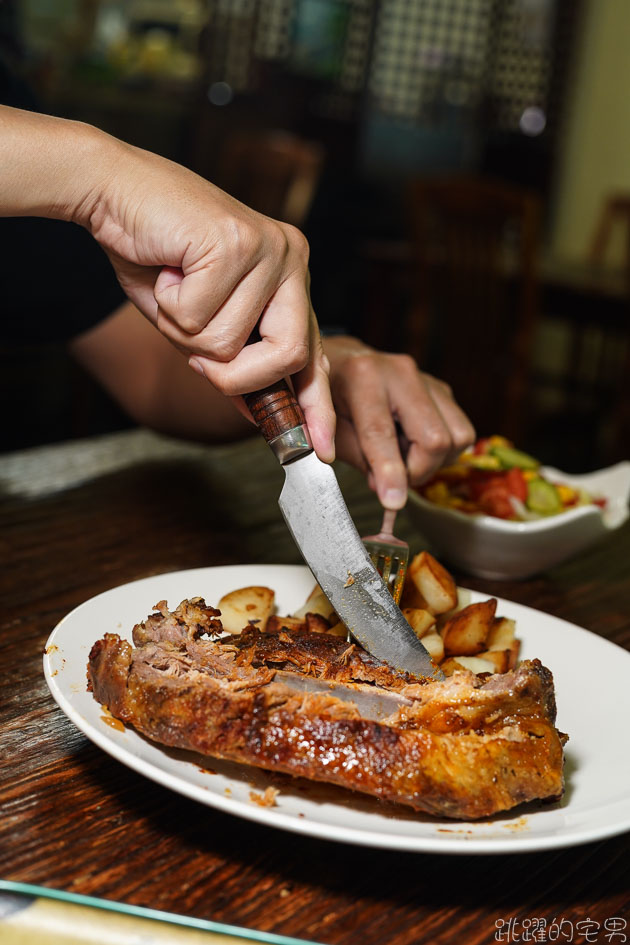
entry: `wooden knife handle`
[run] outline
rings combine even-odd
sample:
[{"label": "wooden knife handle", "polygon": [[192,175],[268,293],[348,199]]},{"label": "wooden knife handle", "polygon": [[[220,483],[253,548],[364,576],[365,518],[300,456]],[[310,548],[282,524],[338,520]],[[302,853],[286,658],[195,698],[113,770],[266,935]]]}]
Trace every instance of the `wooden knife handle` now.
[{"label": "wooden knife handle", "polygon": [[[298,452],[305,452],[304,447],[310,443],[303,413],[294,394],[285,380],[281,380],[263,389],[243,395],[245,402],[255,422],[268,444],[275,440],[274,451],[281,462]],[[246,344],[252,344],[261,340],[258,326],[255,326]],[[296,440],[294,436],[286,437],[287,444],[277,439],[287,433],[301,427]]]},{"label": "wooden knife handle", "polygon": [[304,423],[304,415],[293,393],[285,380],[281,380],[276,383],[261,390],[244,395],[244,400],[264,438],[268,442]]}]

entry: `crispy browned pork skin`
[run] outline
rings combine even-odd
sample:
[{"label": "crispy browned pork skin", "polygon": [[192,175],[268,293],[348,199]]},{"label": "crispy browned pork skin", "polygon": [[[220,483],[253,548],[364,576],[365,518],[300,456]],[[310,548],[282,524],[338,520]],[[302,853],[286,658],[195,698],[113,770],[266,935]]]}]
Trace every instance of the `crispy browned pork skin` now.
[{"label": "crispy browned pork skin", "polygon": [[[356,790],[437,816],[474,819],[510,809],[525,801],[560,798],[563,791],[563,738],[555,728],[555,705],[552,674],[538,661],[525,662],[514,672],[482,678],[463,671],[442,682],[429,682],[398,674],[356,647],[331,635],[285,632],[267,635],[249,627],[241,636],[207,639],[221,630],[217,612],[196,598],[169,612],[165,602],[133,632],[135,648],[111,633],[93,645],[88,666],[88,687],[109,712],[156,742]],[[278,681],[280,669],[351,685],[372,686],[404,697],[385,720],[375,721],[362,717],[357,707],[330,694],[303,694]]]}]

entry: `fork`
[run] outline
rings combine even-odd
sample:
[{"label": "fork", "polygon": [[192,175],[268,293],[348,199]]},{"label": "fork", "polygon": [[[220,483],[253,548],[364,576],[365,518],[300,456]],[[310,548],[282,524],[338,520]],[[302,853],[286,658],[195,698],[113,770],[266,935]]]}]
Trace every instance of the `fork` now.
[{"label": "fork", "polygon": [[407,543],[395,537],[393,532],[397,511],[385,509],[380,532],[375,535],[367,536],[362,539],[372,561],[390,590],[396,604],[399,604],[401,596],[409,558],[409,547]]}]

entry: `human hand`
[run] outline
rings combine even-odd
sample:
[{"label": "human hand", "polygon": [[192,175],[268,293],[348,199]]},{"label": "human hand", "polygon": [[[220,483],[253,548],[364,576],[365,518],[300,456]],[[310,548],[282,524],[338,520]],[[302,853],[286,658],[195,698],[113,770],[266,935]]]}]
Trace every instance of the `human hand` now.
[{"label": "human hand", "polygon": [[[97,182],[91,181],[86,196],[78,200],[72,218],[86,226],[106,251],[128,296],[171,342],[187,354],[191,367],[204,376],[223,394],[233,396],[260,389],[286,376],[290,376],[318,455],[325,460],[333,460],[335,419],[328,382],[328,364],[324,356],[309,293],[308,244],[299,230],[253,211],[192,172],[158,156],[105,136],[108,145],[100,150]],[[256,324],[261,340],[246,344]]]},{"label": "human hand", "polygon": [[[419,370],[413,359],[409,355],[381,353],[350,336],[334,336],[324,339],[324,350],[330,362],[330,383],[337,416],[337,456],[364,471],[384,508],[401,509],[406,502],[408,485],[418,485],[439,467],[454,460],[458,454],[475,440],[475,430],[456,402],[448,385]],[[401,456],[400,434],[405,440],[405,459]]]}]

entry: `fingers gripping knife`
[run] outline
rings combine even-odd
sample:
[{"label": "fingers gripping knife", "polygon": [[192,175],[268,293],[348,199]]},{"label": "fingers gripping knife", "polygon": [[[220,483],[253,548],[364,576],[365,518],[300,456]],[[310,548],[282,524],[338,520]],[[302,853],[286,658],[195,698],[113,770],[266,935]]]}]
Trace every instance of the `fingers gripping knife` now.
[{"label": "fingers gripping knife", "polygon": [[279,505],[289,529],[307,564],[340,618],[360,644],[374,656],[387,662],[395,669],[433,678],[444,678],[427,651],[408,624],[370,558],[350,516],[332,467],[319,460],[312,447],[301,409],[287,384],[283,381],[263,390],[245,395],[244,399],[254,420],[284,469],[285,481],[279,499]]}]

